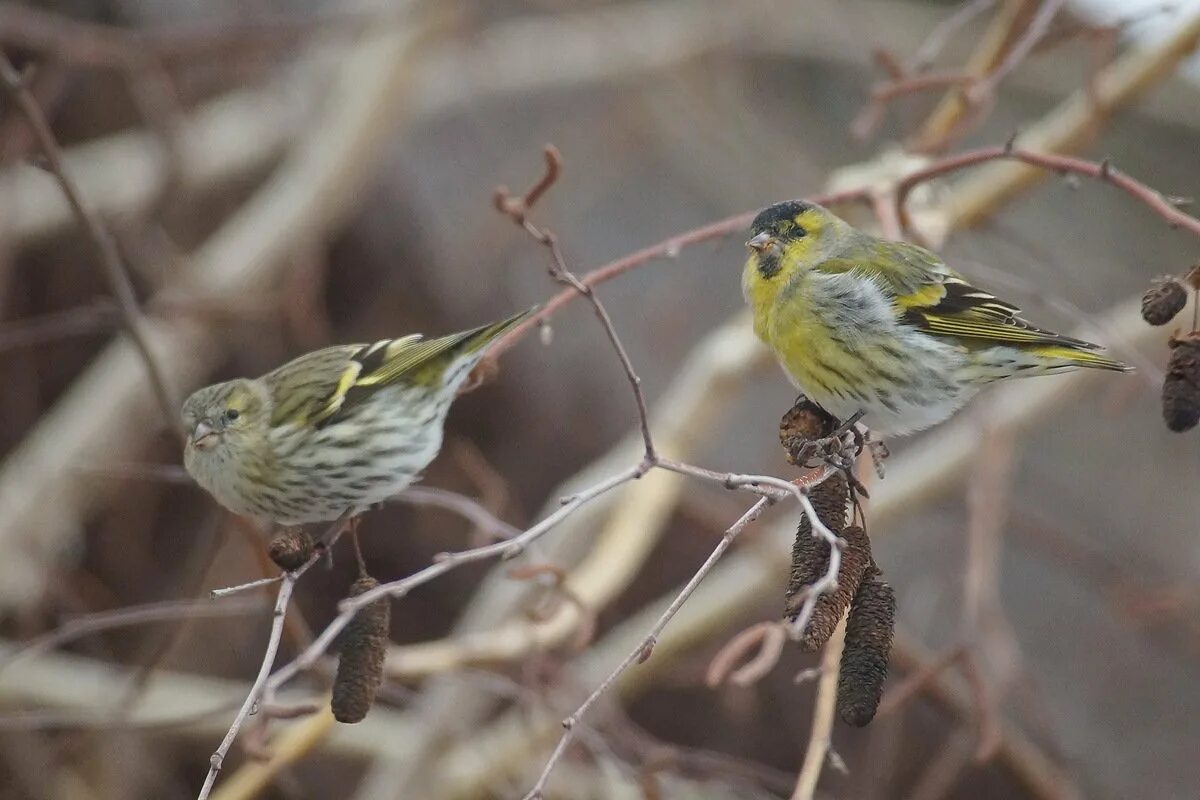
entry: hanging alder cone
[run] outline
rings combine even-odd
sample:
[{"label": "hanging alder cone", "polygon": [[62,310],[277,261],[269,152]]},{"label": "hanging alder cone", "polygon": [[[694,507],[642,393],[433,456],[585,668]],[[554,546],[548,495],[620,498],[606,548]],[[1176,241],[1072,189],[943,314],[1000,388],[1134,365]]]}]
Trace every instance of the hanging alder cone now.
[{"label": "hanging alder cone", "polygon": [[[383,681],[383,672],[390,627],[390,599],[385,597],[361,609],[345,629],[333,688],[331,705],[334,717],[341,723],[357,723],[366,716]],[[350,588],[350,597],[358,596],[379,586],[379,582],[367,575],[361,575]]]},{"label": "hanging alder cone", "polygon": [[1186,431],[1196,426],[1200,420],[1200,332],[1193,332],[1183,338],[1170,340],[1172,350],[1162,391],[1163,416],[1169,429],[1178,432]]},{"label": "hanging alder cone", "polygon": [[[793,545],[790,576],[785,592],[785,608],[790,611],[795,604],[793,598],[821,577],[827,568],[829,552],[829,546],[824,540],[813,535],[811,521],[806,514],[802,514]],[[843,474],[836,473],[810,490],[809,497],[819,518],[833,533],[840,535],[845,526],[848,500],[848,484]]]},{"label": "hanging alder cone", "polygon": [[[817,650],[827,642],[852,600],[871,564],[870,544],[864,529],[856,525],[844,529],[841,536],[846,542],[841,555],[836,587],[833,591],[823,593],[816,601],[812,616],[799,643],[802,649],[809,652]],[[794,619],[800,608],[800,603],[795,603],[794,607],[789,607],[788,619]],[[829,546],[825,544],[825,565],[827,569]]]},{"label": "hanging alder cone", "polygon": [[[814,493],[813,499],[819,518],[846,542],[842,549],[836,587],[833,591],[824,593],[816,600],[811,617],[799,641],[800,648],[811,653],[823,646],[832,634],[871,563],[870,543],[862,527],[852,526],[841,531],[831,525],[817,505],[817,498]],[[798,528],[793,550],[792,572],[786,592],[785,619],[793,622],[797,619],[812,586],[825,575],[829,567],[830,545],[822,538],[813,536],[811,524],[805,514]],[[846,490],[844,479],[837,475],[841,482],[841,501],[838,513],[842,514],[842,521],[834,518],[834,522],[844,521]],[[836,478],[830,478],[825,483],[831,483]]]},{"label": "hanging alder cone", "polygon": [[836,700],[840,717],[848,724],[862,728],[873,719],[879,704],[887,674],[894,629],[896,609],[895,593],[891,586],[881,580],[877,570],[872,570],[872,574],[864,578],[858,588],[848,616],[844,649],[840,668]]},{"label": "hanging alder cone", "polygon": [[1168,276],[1157,280],[1143,296],[1141,310],[1143,318],[1149,324],[1159,326],[1169,323],[1187,305],[1187,291],[1183,285],[1178,279]]}]

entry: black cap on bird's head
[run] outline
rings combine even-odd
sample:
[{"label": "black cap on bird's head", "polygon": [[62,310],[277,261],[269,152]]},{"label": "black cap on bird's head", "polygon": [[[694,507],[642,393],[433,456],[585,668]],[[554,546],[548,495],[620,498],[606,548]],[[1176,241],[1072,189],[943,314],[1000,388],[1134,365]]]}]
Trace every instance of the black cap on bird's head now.
[{"label": "black cap on bird's head", "polygon": [[751,224],[751,231],[756,234],[764,232],[771,233],[779,233],[782,229],[796,224],[797,218],[809,211],[814,207],[811,203],[798,199],[776,203],[766,208],[756,216]]},{"label": "black cap on bird's head", "polygon": [[774,204],[761,211],[751,223],[751,237],[745,244],[753,253],[752,257],[762,278],[770,279],[781,271],[784,245],[801,248],[790,252],[796,255],[801,254],[804,237],[821,227],[824,210],[814,204],[798,199]]}]

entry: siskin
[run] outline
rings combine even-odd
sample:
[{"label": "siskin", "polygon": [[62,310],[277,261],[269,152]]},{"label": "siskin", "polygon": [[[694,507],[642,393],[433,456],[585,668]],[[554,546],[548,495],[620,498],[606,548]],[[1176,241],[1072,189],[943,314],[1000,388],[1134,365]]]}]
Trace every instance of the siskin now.
[{"label": "siskin", "polygon": [[750,255],[743,272],[743,291],[753,311],[754,332],[770,347],[793,382],[809,398],[842,421],[862,412],[865,424],[881,435],[902,435],[938,424],[959,409],[983,386],[1005,378],[1059,373],[1082,367],[1129,371],[1129,367],[1099,353],[1099,346],[1035,327],[1019,316],[1019,309],[968,283],[930,251],[908,243],[883,240],[860,231],[818,205],[797,200],[776,204],[760,212],[751,225]]},{"label": "siskin", "polygon": [[358,513],[407,487],[439,452],[447,410],[472,368],[480,361],[489,344],[521,322],[532,309],[496,323],[426,341],[419,334],[362,345],[334,346],[305,354],[256,379],[242,378],[205,387],[192,394],[183,405],[182,418],[188,435],[184,456],[185,469],[222,505],[236,513],[291,525],[335,520],[345,513]]}]

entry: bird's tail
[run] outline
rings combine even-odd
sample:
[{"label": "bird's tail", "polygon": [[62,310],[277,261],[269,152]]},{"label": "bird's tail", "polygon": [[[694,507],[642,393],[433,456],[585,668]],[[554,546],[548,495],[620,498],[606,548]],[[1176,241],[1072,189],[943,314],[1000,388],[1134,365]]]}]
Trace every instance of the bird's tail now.
[{"label": "bird's tail", "polygon": [[435,340],[441,344],[445,353],[441,377],[443,387],[453,393],[461,393],[464,382],[473,387],[480,381],[487,379],[484,375],[472,379],[473,369],[483,358],[489,347],[501,337],[513,330],[539,309],[537,305],[502,320]]},{"label": "bird's tail", "polygon": [[454,340],[448,349],[458,354],[473,354],[483,350],[494,341],[515,328],[538,310],[540,306],[534,306],[515,314],[503,320],[445,337],[450,340]]},{"label": "bird's tail", "polygon": [[1028,348],[1028,350],[1041,358],[1050,360],[1054,362],[1061,362],[1050,368],[1068,369],[1076,367],[1093,368],[1124,372],[1133,372],[1133,367],[1095,351],[1060,345],[1049,345]]},{"label": "bird's tail", "polygon": [[427,340],[415,335],[389,340],[365,347],[354,359],[359,362],[360,368],[351,375],[355,387],[382,386],[402,378],[418,384],[448,383],[465,376],[465,372],[481,358],[486,347],[500,336],[514,328],[536,310],[536,306],[503,320],[476,328]]}]

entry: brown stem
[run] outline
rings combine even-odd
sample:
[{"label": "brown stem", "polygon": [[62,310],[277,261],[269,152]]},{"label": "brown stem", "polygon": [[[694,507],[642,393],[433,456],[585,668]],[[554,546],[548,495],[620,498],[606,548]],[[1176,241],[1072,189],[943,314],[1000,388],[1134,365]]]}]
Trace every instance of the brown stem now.
[{"label": "brown stem", "polygon": [[4,53],[0,50],[0,85],[11,101],[27,119],[49,167],[98,256],[111,292],[116,300],[126,331],[144,363],[152,388],[167,426],[182,442],[184,434],[178,423],[178,403],[167,387],[147,340],[143,315],[138,304],[132,282],[109,231],[87,205],[74,181],[66,172],[61,150],[41,109],[29,91],[22,76]]}]

